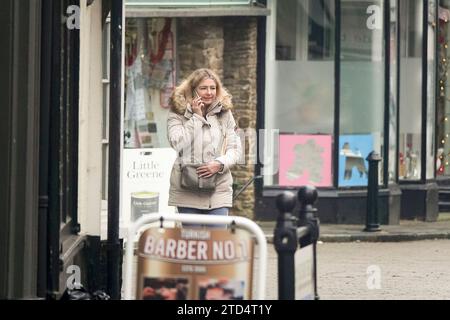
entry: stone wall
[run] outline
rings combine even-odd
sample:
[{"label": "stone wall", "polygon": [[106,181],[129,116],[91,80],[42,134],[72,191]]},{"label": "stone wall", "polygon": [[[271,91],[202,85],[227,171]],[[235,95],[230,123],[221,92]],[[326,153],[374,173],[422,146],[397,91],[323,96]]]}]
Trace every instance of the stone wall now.
[{"label": "stone wall", "polygon": [[193,71],[199,68],[209,68],[215,71],[223,80],[223,72],[224,66],[223,62],[224,44],[224,34],[222,18],[182,18],[178,20],[177,30],[178,40],[177,42],[178,46],[177,50],[178,54],[179,79],[183,79]]},{"label": "stone wall", "polygon": [[[256,128],[257,86],[257,23],[256,18],[240,17],[235,17],[225,20],[224,37],[225,37],[224,58],[224,84],[232,94],[235,109],[234,114],[239,127],[244,130]],[[255,136],[253,139],[246,139],[242,141],[245,152],[246,165],[238,165],[234,171],[234,179],[237,189],[240,189],[245,182],[252,178],[254,174],[254,164],[249,164],[249,159],[253,154],[249,151],[254,150],[253,146],[256,142]],[[235,202],[235,206],[234,211],[240,215],[254,219],[254,186],[252,183],[238,198]],[[254,132],[252,129],[248,132]]]},{"label": "stone wall", "polygon": [[[240,129],[256,129],[257,86],[257,22],[255,17],[215,17],[213,18],[182,18],[178,20],[178,27],[177,31],[179,79],[182,79],[195,69],[205,67],[214,70],[221,78],[224,85],[233,96],[234,109],[233,113]],[[254,175],[254,164],[249,164],[250,151],[256,142],[255,138],[243,140],[247,164],[235,167],[233,174],[235,184],[234,188],[238,190]],[[254,219],[254,188],[253,183],[234,203],[233,214]]]}]

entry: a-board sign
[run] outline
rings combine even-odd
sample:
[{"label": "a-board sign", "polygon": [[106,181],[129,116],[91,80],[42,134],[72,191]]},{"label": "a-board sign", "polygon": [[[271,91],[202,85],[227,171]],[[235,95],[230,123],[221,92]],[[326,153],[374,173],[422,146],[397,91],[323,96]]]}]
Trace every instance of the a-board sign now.
[{"label": "a-board sign", "polygon": [[298,250],[295,255],[295,283],[296,293],[295,300],[315,300],[314,281],[314,256],[313,245],[309,245]]},{"label": "a-board sign", "polygon": [[188,229],[182,228],[166,229],[150,228],[143,232],[139,239],[138,254],[138,268],[136,282],[136,299],[153,300],[247,300],[252,299],[252,279],[254,242],[249,233],[243,230]]}]

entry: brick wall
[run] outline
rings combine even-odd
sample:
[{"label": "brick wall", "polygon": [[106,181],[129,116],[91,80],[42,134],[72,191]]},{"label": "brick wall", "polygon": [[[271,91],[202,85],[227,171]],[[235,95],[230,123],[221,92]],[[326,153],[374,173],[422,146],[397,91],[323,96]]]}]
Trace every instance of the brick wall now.
[{"label": "brick wall", "polygon": [[[215,17],[213,18],[182,18],[178,20],[178,54],[179,78],[183,79],[195,69],[205,67],[214,70],[221,78],[224,85],[233,96],[233,101],[235,109],[233,113],[238,124],[241,129],[256,128],[257,80],[256,75],[257,71],[257,22],[255,17]],[[239,196],[234,205],[233,214],[254,219],[254,189],[252,184],[246,191]],[[238,165],[233,171],[233,175],[236,189],[240,189],[242,185],[254,175],[254,164]],[[250,155],[251,146],[257,142],[253,139],[246,139],[245,146],[246,161]]]}]

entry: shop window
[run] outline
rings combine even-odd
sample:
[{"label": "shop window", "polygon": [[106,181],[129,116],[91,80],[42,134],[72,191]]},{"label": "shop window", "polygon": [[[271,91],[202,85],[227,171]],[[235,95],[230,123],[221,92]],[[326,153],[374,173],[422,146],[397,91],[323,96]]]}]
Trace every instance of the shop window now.
[{"label": "shop window", "polygon": [[125,133],[125,148],[158,148],[169,147],[167,139],[166,124],[168,109],[168,100],[175,87],[175,53],[174,24],[171,18],[153,19],[127,19],[126,50],[126,76],[125,121],[124,125]]},{"label": "shop window", "polygon": [[[265,186],[298,186],[308,184],[323,187],[332,186],[331,152],[334,123],[334,94],[335,6],[335,0],[290,0],[288,1],[269,1],[268,6],[272,12],[268,25],[269,38],[268,47],[269,57],[267,61],[265,127],[269,130],[279,130],[280,135],[271,135],[274,148],[270,165],[264,164]],[[271,149],[266,145],[265,150]]]},{"label": "shop window", "polygon": [[435,142],[436,126],[436,70],[437,66],[436,57],[436,38],[437,26],[436,13],[437,0],[428,0],[428,12],[427,31],[428,35],[427,46],[427,106],[426,104],[427,112],[426,155],[426,179],[431,179],[435,178],[436,166],[436,156],[435,152],[436,148]]},{"label": "shop window", "polygon": [[423,83],[422,60],[423,36],[423,1],[419,0],[400,0],[401,16],[401,25],[400,29],[401,43],[400,50],[401,54],[400,97],[400,121],[399,154],[399,180],[421,180],[422,136],[422,87]]},{"label": "shop window", "polygon": [[[384,0],[342,0],[341,5],[341,85],[339,155],[339,176],[338,181],[340,187],[368,186],[368,164],[366,159],[370,152],[375,151],[382,155],[384,134],[385,69],[383,29],[384,25]],[[383,165],[379,166],[381,172]]]},{"label": "shop window", "polygon": [[249,0],[233,0],[223,1],[201,0],[195,0],[197,1],[187,0],[167,1],[161,0],[125,0],[126,4],[130,6],[144,6],[167,7],[179,7],[202,6],[213,6],[236,5],[248,5],[252,2]]},{"label": "shop window", "polygon": [[397,132],[398,124],[397,126],[398,114],[398,80],[399,82],[398,73],[398,40],[399,34],[398,29],[399,25],[398,16],[398,0],[391,0],[390,3],[391,6],[390,11],[390,82],[389,105],[389,153],[388,176],[388,183],[395,183],[397,180],[397,164],[398,160],[397,153]]},{"label": "shop window", "polygon": [[58,171],[58,186],[59,190],[58,197],[58,207],[60,215],[60,222],[61,236],[64,237],[72,233],[76,233],[78,222],[77,206],[78,188],[78,108],[79,57],[80,53],[79,44],[79,31],[68,29],[66,23],[65,8],[73,4],[78,5],[78,1],[63,0],[60,8],[61,12],[60,16],[65,17],[62,21],[55,41],[59,41],[60,55],[58,59],[60,76],[58,80],[59,86],[58,90],[59,94],[59,110],[57,110],[59,123],[56,126],[59,132],[57,145],[58,149],[59,170]]},{"label": "shop window", "polygon": [[450,106],[449,85],[448,76],[450,64],[448,63],[450,39],[450,0],[445,0],[440,2],[439,13],[440,22],[439,33],[439,59],[438,61],[439,65],[438,72],[439,86],[438,91],[439,91],[437,112],[437,138],[438,144],[436,168],[437,168],[437,176],[446,176],[450,175]]},{"label": "shop window", "polygon": [[137,219],[146,214],[158,212],[174,213],[174,208],[168,206],[169,184],[171,169],[176,157],[175,151],[170,147],[167,137],[167,119],[169,111],[169,99],[175,89],[176,83],[176,20],[169,18],[126,18],[125,48],[125,97],[124,120],[124,147],[122,160],[121,219],[121,228],[126,228],[128,223]]}]

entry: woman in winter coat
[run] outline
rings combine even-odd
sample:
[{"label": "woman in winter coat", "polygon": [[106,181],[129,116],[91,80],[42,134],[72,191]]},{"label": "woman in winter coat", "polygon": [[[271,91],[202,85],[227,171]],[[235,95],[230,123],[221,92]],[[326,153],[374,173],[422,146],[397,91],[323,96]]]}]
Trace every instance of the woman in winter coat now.
[{"label": "woman in winter coat", "polygon": [[[233,192],[232,187],[233,180],[230,170],[240,160],[242,152],[240,139],[236,132],[236,124],[231,111],[232,107],[231,97],[223,86],[217,75],[209,69],[198,69],[188,76],[175,91],[170,100],[171,107],[167,123],[168,140],[178,155],[172,170],[170,182],[169,205],[177,207],[179,213],[227,215],[232,205]],[[209,178],[215,176],[215,189],[210,191],[201,191],[190,188],[183,187],[181,183],[181,172],[184,164],[192,162],[201,164],[196,171],[199,178]]]}]

